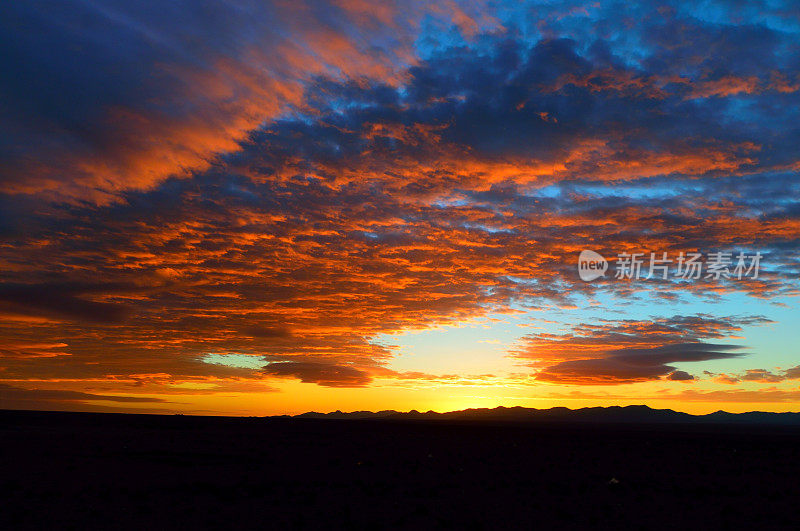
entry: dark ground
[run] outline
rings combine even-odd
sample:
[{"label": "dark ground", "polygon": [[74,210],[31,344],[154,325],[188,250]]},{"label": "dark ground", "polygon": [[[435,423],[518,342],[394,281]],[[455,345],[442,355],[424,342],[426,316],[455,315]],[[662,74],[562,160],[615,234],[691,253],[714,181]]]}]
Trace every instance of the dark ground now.
[{"label": "dark ground", "polygon": [[0,529],[113,529],[143,527],[147,529],[244,528],[533,528],[648,529],[655,528],[798,529],[800,525],[800,430],[796,427],[736,426],[634,426],[422,421],[275,419],[12,412],[0,412]]}]

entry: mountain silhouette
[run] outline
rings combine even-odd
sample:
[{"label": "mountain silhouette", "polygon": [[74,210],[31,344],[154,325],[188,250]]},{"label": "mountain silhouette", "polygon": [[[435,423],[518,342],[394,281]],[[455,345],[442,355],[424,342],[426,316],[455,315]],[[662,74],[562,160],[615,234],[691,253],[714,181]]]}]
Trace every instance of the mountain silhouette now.
[{"label": "mountain silhouette", "polygon": [[800,413],[716,413],[696,415],[643,406],[540,409],[504,407],[446,412],[354,411],[267,417],[234,417],[55,412],[0,410],[0,455],[11,456],[0,470],[0,496],[5,502],[0,515],[0,529],[97,528],[131,514],[131,525],[117,525],[123,529],[144,527],[226,529],[250,516],[279,529],[317,529],[323,527],[354,529],[519,529],[533,527],[576,529],[735,529],[745,526],[760,529],[797,529],[797,479],[800,475]]},{"label": "mountain silhouette", "polygon": [[407,412],[385,410],[376,412],[366,411],[344,412],[338,411],[328,413],[308,412],[290,418],[373,420],[450,420],[475,421],[546,422],[627,423],[681,423],[760,424],[800,425],[800,413],[792,412],[778,413],[757,411],[742,413],[731,413],[722,411],[701,415],[694,415],[669,409],[654,409],[644,405],[631,405],[629,406],[590,407],[575,409],[560,407],[542,409],[518,407],[475,408],[442,413],[432,411],[422,412],[414,410]]}]

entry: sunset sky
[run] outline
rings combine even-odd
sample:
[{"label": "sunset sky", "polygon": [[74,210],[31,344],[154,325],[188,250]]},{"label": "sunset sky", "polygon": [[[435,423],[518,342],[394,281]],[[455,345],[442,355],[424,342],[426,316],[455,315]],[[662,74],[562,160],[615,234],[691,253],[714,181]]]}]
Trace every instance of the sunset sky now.
[{"label": "sunset sky", "polygon": [[[253,1],[54,1],[2,2],[0,19],[0,408],[238,415],[365,410],[450,410],[501,405],[535,407],[643,404],[689,412],[800,411],[800,13],[793,1],[570,2],[305,0]],[[731,278],[678,278],[674,261],[667,277],[616,278],[619,253],[643,253],[647,272],[650,253],[675,259],[684,254],[732,253]],[[609,259],[606,276],[587,282],[578,276],[578,255],[590,249]],[[757,278],[732,274],[738,254],[761,257]]]}]

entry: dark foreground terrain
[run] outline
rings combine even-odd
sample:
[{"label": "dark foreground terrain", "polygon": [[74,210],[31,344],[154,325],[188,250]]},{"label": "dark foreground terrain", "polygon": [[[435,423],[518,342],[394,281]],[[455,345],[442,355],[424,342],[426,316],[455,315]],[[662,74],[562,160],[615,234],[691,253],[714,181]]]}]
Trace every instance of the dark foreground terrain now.
[{"label": "dark foreground terrain", "polygon": [[368,420],[220,418],[17,412],[0,412],[0,529],[68,529],[286,528],[535,528],[550,529],[571,528],[642,529],[659,528],[796,529],[800,520],[800,428],[789,426],[535,423],[439,420]]}]

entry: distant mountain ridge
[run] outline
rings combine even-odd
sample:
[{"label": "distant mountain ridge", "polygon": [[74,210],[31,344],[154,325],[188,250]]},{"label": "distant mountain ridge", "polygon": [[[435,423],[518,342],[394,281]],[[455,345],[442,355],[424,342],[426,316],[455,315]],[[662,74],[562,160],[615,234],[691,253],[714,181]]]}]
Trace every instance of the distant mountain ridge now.
[{"label": "distant mountain ridge", "polygon": [[402,412],[387,410],[375,412],[367,411],[345,412],[337,411],[329,413],[308,412],[291,417],[302,419],[344,419],[361,420],[365,419],[384,420],[454,420],[477,421],[544,422],[629,423],[681,423],[762,424],[800,425],[800,413],[794,412],[779,413],[763,412],[730,413],[723,411],[702,415],[694,415],[667,409],[654,409],[644,405],[591,407],[576,409],[557,407],[546,409],[526,408],[522,406],[470,409],[441,413],[432,411],[424,412],[413,410],[409,412]]}]

